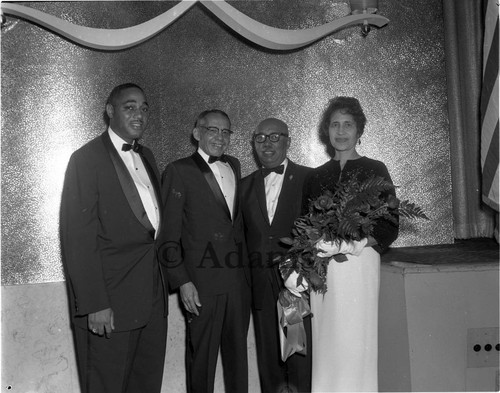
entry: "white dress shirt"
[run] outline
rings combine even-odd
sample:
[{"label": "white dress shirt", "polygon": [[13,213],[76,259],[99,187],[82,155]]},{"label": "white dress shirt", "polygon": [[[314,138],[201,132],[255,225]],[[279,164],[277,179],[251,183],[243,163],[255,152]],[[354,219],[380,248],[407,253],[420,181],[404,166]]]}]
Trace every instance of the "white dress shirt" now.
[{"label": "white dress shirt", "polygon": [[111,140],[119,155],[122,159],[130,174],[134,182],[149,220],[155,229],[156,233],[158,233],[159,221],[160,221],[158,203],[155,192],[147,171],[140,155],[132,150],[125,151],[121,150],[124,143],[128,143],[119,136],[109,127],[108,131]]},{"label": "white dress shirt", "polygon": [[288,163],[288,159],[286,157],[282,164],[284,166],[284,170],[282,174],[279,174],[275,172],[272,172],[264,178],[266,201],[267,211],[270,224],[273,221],[283,183],[284,176],[287,168]]},{"label": "white dress shirt", "polygon": [[204,152],[200,147],[197,151],[202,158],[206,161],[213,173],[216,179],[223,194],[230,212],[232,218],[233,218],[233,214],[235,191],[236,186],[235,175],[229,163],[218,161],[212,163],[208,163],[209,155]]}]

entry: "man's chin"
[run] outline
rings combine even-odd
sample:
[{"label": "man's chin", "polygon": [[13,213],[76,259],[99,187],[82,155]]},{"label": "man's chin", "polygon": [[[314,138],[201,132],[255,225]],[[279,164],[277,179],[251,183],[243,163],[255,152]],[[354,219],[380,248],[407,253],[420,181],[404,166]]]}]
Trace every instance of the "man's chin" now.
[{"label": "man's chin", "polygon": [[276,160],[265,159],[265,157],[260,159],[263,166],[270,168],[272,168],[280,164],[276,162]]},{"label": "man's chin", "polygon": [[131,135],[132,137],[132,139],[137,140],[141,139],[144,133],[142,132],[140,133],[135,133]]},{"label": "man's chin", "polygon": [[215,149],[217,150],[213,150],[208,154],[211,156],[219,157],[223,155],[224,154],[224,150],[220,149]]}]

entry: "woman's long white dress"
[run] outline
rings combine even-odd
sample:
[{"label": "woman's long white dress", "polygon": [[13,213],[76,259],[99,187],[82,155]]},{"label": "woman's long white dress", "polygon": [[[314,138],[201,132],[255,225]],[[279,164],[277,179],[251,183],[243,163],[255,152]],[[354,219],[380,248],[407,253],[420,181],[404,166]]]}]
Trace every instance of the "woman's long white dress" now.
[{"label": "woman's long white dress", "polygon": [[327,291],[324,295],[311,292],[312,330],[312,392],[321,392],[378,391],[378,307],[380,280],[380,256],[372,247],[365,247],[360,256],[347,255],[348,261],[339,263],[334,260],[329,262],[327,278]]}]

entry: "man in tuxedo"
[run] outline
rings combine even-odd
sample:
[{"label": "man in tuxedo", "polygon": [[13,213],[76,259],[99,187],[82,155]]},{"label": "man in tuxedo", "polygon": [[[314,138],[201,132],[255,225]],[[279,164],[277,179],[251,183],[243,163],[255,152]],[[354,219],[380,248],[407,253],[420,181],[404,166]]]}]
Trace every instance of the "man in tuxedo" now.
[{"label": "man in tuxedo", "polygon": [[163,264],[167,265],[169,286],[180,291],[180,297],[186,311],[187,325],[187,351],[186,355],[188,392],[213,392],[218,352],[220,347],[226,393],[248,392],[247,337],[250,314],[250,293],[242,219],[239,202],[240,184],[240,162],[235,158],[225,154],[232,134],[230,121],[226,113],[219,110],[207,110],[198,115],[192,135],[198,143],[197,151],[192,155],[169,164],[163,175],[163,202],[165,215],[159,253]]},{"label": "man in tuxedo", "polygon": [[294,221],[301,214],[302,190],[303,181],[310,168],[298,165],[287,158],[287,152],[291,142],[287,124],[278,119],[268,118],[259,123],[253,135],[253,145],[255,154],[262,167],[242,180],[242,208],[252,281],[252,312],[255,330],[258,367],[262,392],[268,393],[295,392],[308,392],[311,388],[311,360],[310,317],[305,317],[304,324],[307,334],[307,355],[294,354],[284,362],[281,359],[277,310],[276,306],[280,290],[285,287],[279,272],[276,258],[286,253],[287,247],[280,242],[280,238],[290,236]]},{"label": "man in tuxedo", "polygon": [[139,86],[130,83],[114,87],[104,108],[110,123],[106,131],[73,153],[67,168],[62,197],[60,222],[62,254],[67,280],[81,389],[84,393],[123,393],[160,392],[164,365],[167,327],[166,289],[156,254],[155,239],[159,230],[161,201],[158,170],[152,152],[138,143],[148,125],[149,109],[144,92]]}]

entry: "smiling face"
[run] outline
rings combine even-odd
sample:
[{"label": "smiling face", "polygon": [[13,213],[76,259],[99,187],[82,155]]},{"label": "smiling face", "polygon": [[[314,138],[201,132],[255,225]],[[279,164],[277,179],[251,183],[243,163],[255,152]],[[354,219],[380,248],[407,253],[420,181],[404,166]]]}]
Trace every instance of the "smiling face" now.
[{"label": "smiling face", "polygon": [[229,130],[231,125],[229,119],[225,116],[219,113],[208,113],[204,118],[199,120],[199,122],[193,131],[193,136],[198,142],[199,146],[204,152],[210,156],[216,156],[218,157],[225,153],[230,143],[230,135],[223,135],[220,131],[215,135],[207,130],[207,127],[216,127],[220,130],[224,129]]},{"label": "smiling face", "polygon": [[286,157],[288,149],[290,145],[290,139],[288,136],[288,128],[286,124],[280,120],[271,118],[261,122],[254,133],[254,136],[260,134],[264,135],[277,134],[282,134],[277,142],[273,142],[267,137],[264,142],[260,143],[254,140],[254,147],[257,155],[262,166],[269,168],[275,167],[281,164]]},{"label": "smiling face", "polygon": [[356,122],[351,114],[348,114],[341,110],[337,110],[330,116],[329,133],[329,138],[332,145],[337,152],[341,152],[350,153],[355,151],[355,148],[359,138]]},{"label": "smiling face", "polygon": [[106,105],[106,111],[110,121],[110,126],[113,131],[128,143],[132,143],[133,140],[141,138],[147,126],[149,117],[149,107],[144,94],[140,88],[132,87],[121,91],[112,102]]}]

